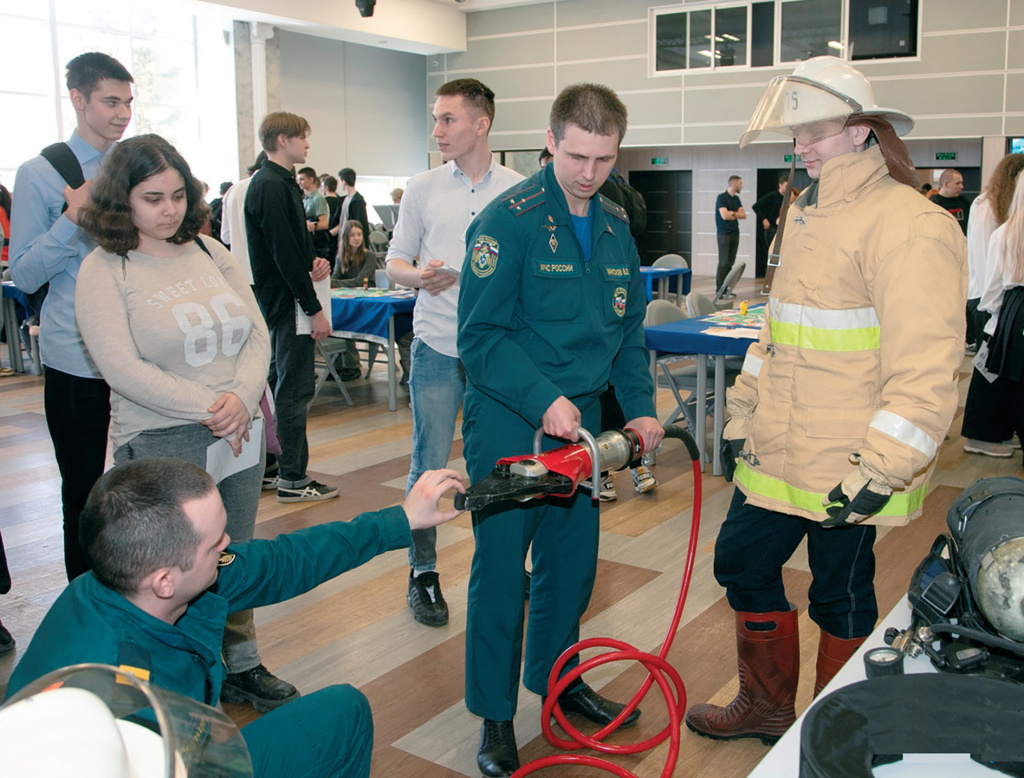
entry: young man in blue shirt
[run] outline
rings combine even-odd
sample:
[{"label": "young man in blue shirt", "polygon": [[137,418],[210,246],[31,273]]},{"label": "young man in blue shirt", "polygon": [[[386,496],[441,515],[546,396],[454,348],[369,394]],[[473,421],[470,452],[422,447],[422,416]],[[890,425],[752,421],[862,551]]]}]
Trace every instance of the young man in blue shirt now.
[{"label": "young man in blue shirt", "polygon": [[132,117],[132,76],[120,62],[105,54],[90,51],[68,62],[66,81],[77,124],[67,144],[78,163],[86,183],[74,190],[51,163],[40,154],[24,163],[17,172],[15,187],[17,194],[11,222],[10,270],[16,286],[29,295],[50,284],[40,317],[40,354],[45,376],[44,409],[62,482],[65,564],[68,581],[88,570],[78,540],[78,517],[91,488],[104,469],[110,413],[109,389],[85,348],[76,322],[74,300],[78,271],[83,259],[96,247],[94,241],[78,224],[78,209],[88,201],[90,184],[111,148],[122,137]]}]

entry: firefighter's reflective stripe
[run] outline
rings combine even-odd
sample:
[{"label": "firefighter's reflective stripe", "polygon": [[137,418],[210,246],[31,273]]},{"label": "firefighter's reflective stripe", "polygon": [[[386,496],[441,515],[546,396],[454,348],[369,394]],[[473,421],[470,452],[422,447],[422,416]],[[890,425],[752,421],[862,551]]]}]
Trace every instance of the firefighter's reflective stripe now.
[{"label": "firefighter's reflective stripe", "polygon": [[834,310],[819,309],[792,303],[783,303],[773,298],[770,302],[770,327],[773,344],[823,351],[861,351],[878,349],[880,342],[880,324],[875,309],[870,307]]},{"label": "firefighter's reflective stripe", "polygon": [[[770,476],[754,471],[744,461],[738,460],[734,479],[752,493],[821,515],[823,520],[827,515],[822,503],[827,494],[802,490]],[[884,508],[875,515],[880,516],[903,517],[911,515],[921,506],[927,494],[927,484],[923,484],[911,492],[900,492],[894,493]]]},{"label": "firefighter's reflective stripe", "polygon": [[742,367],[742,370],[750,374],[756,378],[759,374],[764,360],[749,353],[745,357]]},{"label": "firefighter's reflective stripe", "polygon": [[916,449],[930,459],[935,456],[938,447],[934,440],[926,433],[908,420],[889,411],[879,410],[874,414],[869,426],[899,441]]}]

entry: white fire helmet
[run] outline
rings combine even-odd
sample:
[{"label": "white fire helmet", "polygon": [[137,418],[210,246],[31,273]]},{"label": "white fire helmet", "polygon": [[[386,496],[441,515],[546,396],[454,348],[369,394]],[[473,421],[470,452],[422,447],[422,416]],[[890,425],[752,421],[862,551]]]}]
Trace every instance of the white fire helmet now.
[{"label": "white fire helmet", "polygon": [[[830,56],[820,56],[800,63],[791,75],[777,77],[770,81],[740,141],[741,148],[756,139],[761,132],[769,132],[794,137],[796,128],[807,134],[805,142],[814,142],[837,133],[851,115],[876,116],[889,122],[898,136],[903,136],[913,128],[914,120],[902,111],[877,106],[870,83],[862,73],[843,60]],[[816,131],[821,138],[815,138]]]}]

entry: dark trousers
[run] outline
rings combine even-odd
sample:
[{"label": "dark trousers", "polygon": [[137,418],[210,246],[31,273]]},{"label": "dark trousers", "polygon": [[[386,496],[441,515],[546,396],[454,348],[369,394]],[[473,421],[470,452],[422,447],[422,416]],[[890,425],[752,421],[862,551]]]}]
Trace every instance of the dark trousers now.
[{"label": "dark trousers", "polygon": [[373,723],[369,703],[361,692],[348,685],[337,685],[316,691],[264,715],[241,729],[250,753],[255,778],[327,778],[333,776],[364,778],[369,775],[373,742]]},{"label": "dark trousers", "polygon": [[739,612],[762,613],[790,610],[782,579],[782,569],[803,539],[807,538],[809,563],[813,578],[809,591],[809,616],[826,632],[843,639],[867,636],[873,630],[878,614],[873,584],[875,562],[872,548],[876,533],[875,527],[862,525],[847,528],[825,529],[817,522],[747,505],[743,493],[737,488],[716,542],[714,568],[716,579],[726,589],[730,607]]},{"label": "dark trousers", "polygon": [[110,389],[104,380],[71,375],[49,367],[44,368],[44,406],[47,423],[62,481],[62,493],[65,567],[69,581],[90,569],[79,541],[79,517],[92,486],[104,471],[110,418]]},{"label": "dark trousers", "polygon": [[978,310],[978,306],[980,302],[980,298],[972,298],[967,300],[966,307],[966,332],[965,343],[969,346],[980,346],[983,338],[983,328],[989,317],[988,313]]},{"label": "dark trousers", "polygon": [[[516,713],[521,661],[525,641],[524,686],[540,696],[546,693],[548,676],[557,658],[579,638],[579,622],[589,603],[595,579],[599,538],[598,505],[579,491],[571,498],[504,504],[473,513],[473,530],[476,544],[471,571],[467,607],[465,699],[468,710],[484,719],[511,720]],[[463,417],[464,450],[471,482],[477,482],[492,470],[497,459],[512,452],[531,452],[534,428],[509,409],[467,385]],[[528,625],[524,638],[524,562],[529,549],[532,562]],[[584,428],[594,431],[600,423],[600,405],[594,400],[580,409]],[[545,451],[565,442],[544,438]],[[579,663],[576,658],[565,667],[566,672]]]},{"label": "dark trousers", "polygon": [[309,480],[306,474],[308,463],[308,446],[306,431],[308,406],[313,397],[315,386],[314,363],[315,341],[308,335],[296,335],[294,315],[284,315],[268,322],[272,351],[272,359],[269,383],[274,393],[277,435],[282,451],[277,457],[280,478],[284,486],[304,486]]},{"label": "dark trousers", "polygon": [[737,254],[740,236],[738,232],[736,233],[718,233],[717,237],[718,243],[718,266],[716,274],[716,291],[721,288],[727,275],[734,265]]}]

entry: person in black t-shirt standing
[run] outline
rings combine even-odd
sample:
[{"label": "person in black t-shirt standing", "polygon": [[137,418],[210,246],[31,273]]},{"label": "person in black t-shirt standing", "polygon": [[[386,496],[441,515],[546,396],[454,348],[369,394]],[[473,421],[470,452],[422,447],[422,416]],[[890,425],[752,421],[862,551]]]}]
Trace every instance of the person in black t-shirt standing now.
[{"label": "person in black t-shirt standing", "polygon": [[950,212],[958,222],[964,234],[966,235],[971,201],[962,195],[964,186],[963,177],[960,172],[954,169],[945,169],[940,176],[938,193],[931,196],[932,202]]},{"label": "person in black t-shirt standing", "polygon": [[738,221],[747,218],[738,195],[742,190],[742,178],[734,175],[729,178],[727,190],[717,196],[715,214],[718,245],[718,265],[716,277],[716,289],[720,288],[734,264],[738,248],[740,234]]}]

